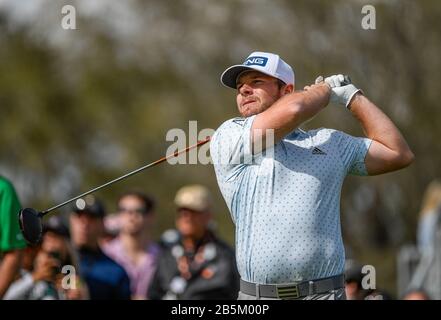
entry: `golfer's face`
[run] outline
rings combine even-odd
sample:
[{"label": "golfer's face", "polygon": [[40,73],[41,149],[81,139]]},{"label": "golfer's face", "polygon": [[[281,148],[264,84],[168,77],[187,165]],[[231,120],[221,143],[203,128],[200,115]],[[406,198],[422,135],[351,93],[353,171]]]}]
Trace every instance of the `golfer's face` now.
[{"label": "golfer's face", "polygon": [[236,100],[238,109],[242,116],[247,117],[263,112],[282,96],[282,92],[279,88],[277,79],[266,75],[256,71],[250,71],[242,74],[237,81],[237,98]]}]

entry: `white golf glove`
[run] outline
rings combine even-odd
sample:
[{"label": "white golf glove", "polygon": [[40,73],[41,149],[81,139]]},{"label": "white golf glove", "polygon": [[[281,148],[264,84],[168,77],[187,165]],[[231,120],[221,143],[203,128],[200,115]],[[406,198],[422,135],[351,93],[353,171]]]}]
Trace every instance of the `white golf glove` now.
[{"label": "white golf glove", "polygon": [[315,82],[318,83],[325,81],[331,88],[331,94],[330,101],[339,103],[344,105],[347,109],[352,99],[357,92],[363,92],[357,88],[351,83],[347,84],[348,77],[345,82],[345,77],[341,74],[338,75],[333,75],[324,79],[324,81],[322,76],[318,77]]}]

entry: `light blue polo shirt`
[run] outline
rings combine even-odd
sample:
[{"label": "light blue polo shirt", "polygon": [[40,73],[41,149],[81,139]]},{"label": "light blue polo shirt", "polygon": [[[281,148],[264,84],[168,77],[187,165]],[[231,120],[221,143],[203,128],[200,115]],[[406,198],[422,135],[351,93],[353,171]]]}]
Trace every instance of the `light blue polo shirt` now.
[{"label": "light blue polo shirt", "polygon": [[340,195],[343,182],[347,174],[367,175],[364,160],[372,140],[365,138],[357,138],[336,130],[323,128],[306,132],[297,128],[265,153],[252,156],[250,150],[250,140],[251,126],[255,116],[247,118],[237,118],[226,121],[217,130],[211,139],[210,152],[214,166],[219,187],[229,209],[236,228],[236,252],[238,268],[242,279],[250,282],[266,284],[318,279],[343,273],[345,257],[340,225]]}]

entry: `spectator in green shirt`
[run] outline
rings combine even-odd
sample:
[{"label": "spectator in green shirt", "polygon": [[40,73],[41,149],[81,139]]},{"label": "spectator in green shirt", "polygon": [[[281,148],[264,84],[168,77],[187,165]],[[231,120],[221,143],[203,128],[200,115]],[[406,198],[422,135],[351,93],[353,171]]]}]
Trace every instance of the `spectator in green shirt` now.
[{"label": "spectator in green shirt", "polygon": [[27,246],[19,227],[18,220],[18,213],[21,208],[21,206],[14,188],[12,184],[6,179],[0,176],[0,300],[14,279],[20,267],[23,249]]}]

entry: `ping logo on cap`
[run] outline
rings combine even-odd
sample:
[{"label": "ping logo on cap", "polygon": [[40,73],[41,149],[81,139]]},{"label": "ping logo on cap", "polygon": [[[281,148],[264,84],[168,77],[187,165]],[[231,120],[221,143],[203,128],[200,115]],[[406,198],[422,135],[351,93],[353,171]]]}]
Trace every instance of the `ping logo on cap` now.
[{"label": "ping logo on cap", "polygon": [[266,66],[268,59],[267,57],[253,56],[255,57],[251,57],[247,58],[243,64],[247,66],[254,65],[258,65],[263,67]]}]

